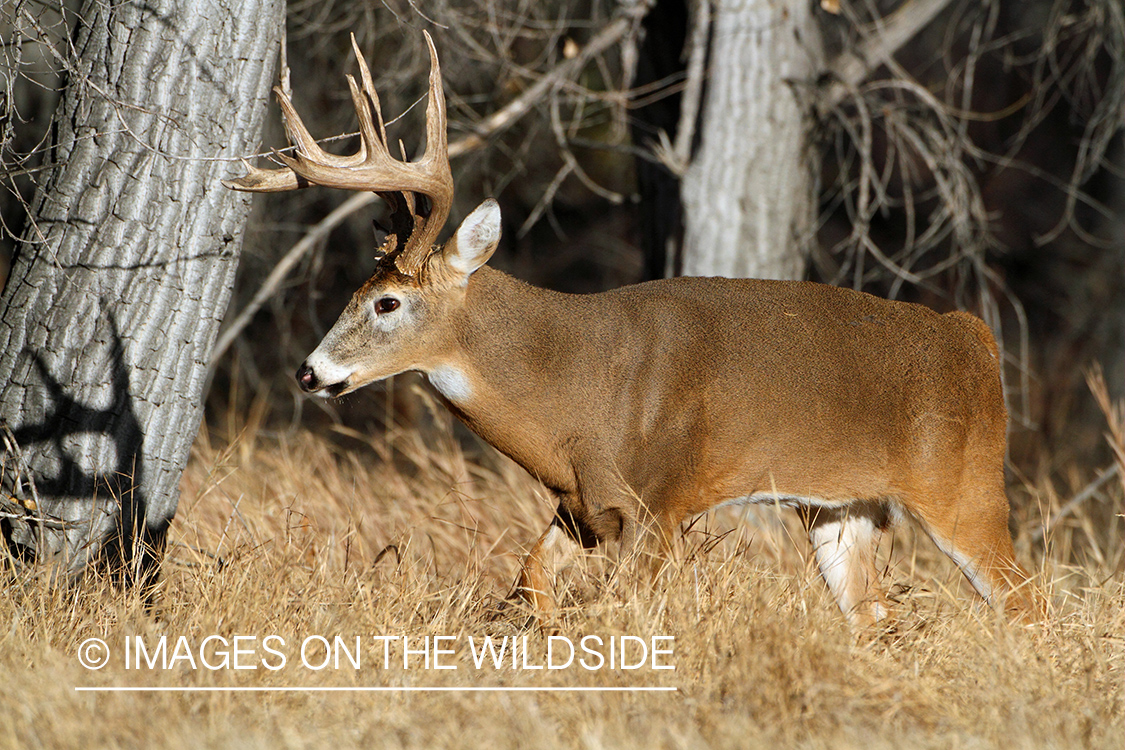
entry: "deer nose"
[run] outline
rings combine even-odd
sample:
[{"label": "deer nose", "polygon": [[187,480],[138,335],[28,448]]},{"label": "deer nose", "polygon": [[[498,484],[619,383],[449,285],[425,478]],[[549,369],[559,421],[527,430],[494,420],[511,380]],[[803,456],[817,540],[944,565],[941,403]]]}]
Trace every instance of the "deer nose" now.
[{"label": "deer nose", "polygon": [[317,389],[318,385],[318,380],[312,368],[307,365],[307,363],[302,363],[296,374],[296,378],[301,389],[306,392],[311,392]]}]

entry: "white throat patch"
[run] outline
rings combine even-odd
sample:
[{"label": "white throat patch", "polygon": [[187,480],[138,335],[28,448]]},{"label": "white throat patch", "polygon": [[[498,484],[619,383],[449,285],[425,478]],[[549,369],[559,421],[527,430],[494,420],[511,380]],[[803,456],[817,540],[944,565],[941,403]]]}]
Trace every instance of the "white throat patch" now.
[{"label": "white throat patch", "polygon": [[441,365],[430,371],[427,375],[429,382],[440,394],[453,403],[466,403],[472,396],[472,388],[468,377],[462,369],[452,365]]}]

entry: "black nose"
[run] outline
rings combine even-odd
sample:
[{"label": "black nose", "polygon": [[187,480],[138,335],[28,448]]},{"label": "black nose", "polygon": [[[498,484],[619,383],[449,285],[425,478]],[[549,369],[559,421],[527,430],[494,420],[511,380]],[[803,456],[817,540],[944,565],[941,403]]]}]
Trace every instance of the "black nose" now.
[{"label": "black nose", "polygon": [[304,362],[299,368],[296,374],[296,378],[301,389],[306,392],[311,392],[316,390],[318,386],[318,380],[313,370]]}]

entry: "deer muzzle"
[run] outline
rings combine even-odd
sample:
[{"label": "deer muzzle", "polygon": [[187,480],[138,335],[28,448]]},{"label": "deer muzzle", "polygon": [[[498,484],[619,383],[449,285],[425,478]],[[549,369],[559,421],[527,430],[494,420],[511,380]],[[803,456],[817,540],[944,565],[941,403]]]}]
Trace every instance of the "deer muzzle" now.
[{"label": "deer muzzle", "polygon": [[350,383],[350,376],[336,381],[326,382],[324,378],[318,374],[315,368],[306,361],[297,371],[296,378],[300,388],[307,393],[327,398],[337,397],[353,390]]}]

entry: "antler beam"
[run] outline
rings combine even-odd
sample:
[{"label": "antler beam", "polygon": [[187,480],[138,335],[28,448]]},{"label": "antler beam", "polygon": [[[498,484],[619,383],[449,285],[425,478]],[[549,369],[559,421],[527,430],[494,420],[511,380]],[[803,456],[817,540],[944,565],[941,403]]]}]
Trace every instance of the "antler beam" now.
[{"label": "antler beam", "polygon": [[[247,174],[240,178],[222,183],[230,189],[255,192],[279,192],[314,185],[360,191],[374,191],[392,207],[392,231],[383,247],[384,253],[393,254],[396,267],[406,275],[414,275],[420,270],[445,222],[452,204],[454,188],[449,162],[446,127],[446,110],[438,57],[430,35],[424,31],[431,61],[426,119],[426,149],[421,158],[413,162],[397,160],[390,153],[379,99],[368,67],[353,34],[350,40],[360,68],[362,88],[350,74],[347,78],[360,128],[360,149],[353,155],[336,155],[324,151],[310,134],[288,96],[280,88],[275,87],[289,141],[295,148],[294,156],[274,154],[287,167],[280,169],[261,169],[246,163]],[[429,198],[430,209],[425,211],[418,195]]]}]

